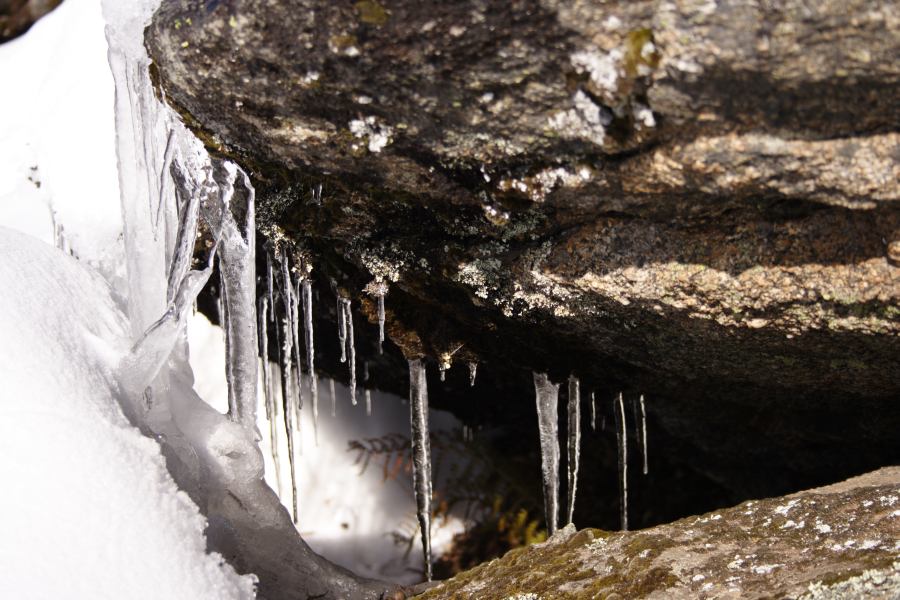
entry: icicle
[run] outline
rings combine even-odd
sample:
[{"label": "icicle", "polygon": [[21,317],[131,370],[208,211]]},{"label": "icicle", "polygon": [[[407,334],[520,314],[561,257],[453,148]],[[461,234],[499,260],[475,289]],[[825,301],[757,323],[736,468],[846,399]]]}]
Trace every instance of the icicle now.
[{"label": "icicle", "polygon": [[379,354],[383,354],[383,345],[385,338],[385,294],[382,293],[377,296],[377,311],[379,331],[379,336],[378,340],[379,346]]},{"label": "icicle", "polygon": [[621,528],[624,532],[628,530],[627,463],[627,432],[625,411],[623,397],[622,393],[620,392],[614,405],[614,413],[616,417],[618,448],[619,482],[620,502],[620,516]]},{"label": "icicle", "polygon": [[567,412],[568,422],[567,435],[568,439],[567,450],[568,492],[568,523],[572,523],[575,503],[580,454],[580,382],[575,376],[570,376],[568,390],[568,408]]},{"label": "icicle", "polygon": [[371,392],[369,389],[365,389],[365,394],[366,412],[367,416],[372,416],[372,401]]},{"label": "icicle", "polygon": [[269,434],[271,450],[279,497],[283,494],[280,470],[280,461],[277,440],[277,414],[273,386],[271,370],[268,353],[268,332],[267,321],[268,299],[265,295],[259,298],[258,317],[258,332],[260,343],[260,352],[262,359],[263,390],[265,402],[266,415],[269,426]]},{"label": "icicle", "polygon": [[596,409],[595,396],[595,392],[591,391],[591,405],[590,422],[592,431],[596,431]]},{"label": "icicle", "polygon": [[352,405],[357,405],[356,382],[356,369],[355,346],[354,332],[352,316],[351,300],[347,299],[343,299],[344,319],[346,334],[346,346],[348,350],[350,377],[350,393]]},{"label": "icicle", "polygon": [[255,192],[246,173],[233,163],[225,161],[215,163],[214,176],[219,188],[218,201],[215,207],[210,203],[199,203],[204,219],[213,231],[218,231],[217,246],[220,263],[220,282],[224,292],[227,336],[226,353],[226,375],[229,383],[230,417],[260,437],[256,428],[258,359],[257,322],[255,294],[256,288],[255,235]]},{"label": "icicle", "polygon": [[642,447],[643,469],[643,474],[648,475],[648,465],[647,442],[646,414],[644,396],[641,394],[640,399],[641,427],[642,431],[641,435]]},{"label": "icicle", "polygon": [[410,376],[410,386],[411,426],[414,478],[414,488],[424,556],[426,580],[432,580],[431,558],[431,511],[432,489],[427,387],[425,368],[421,360],[409,360]]},{"label": "icicle", "polygon": [[346,313],[344,305],[345,299],[338,297],[337,302],[337,312],[338,330],[339,344],[341,352],[340,362],[343,363],[347,361],[346,350],[346,338],[347,334],[346,325]]},{"label": "icicle", "polygon": [[[287,264],[288,260],[286,255],[283,260],[282,267],[283,276],[287,277],[286,282],[288,296],[290,300],[290,308],[291,330],[294,362],[296,366],[296,381],[298,401],[297,406],[297,411],[302,410],[303,406],[302,385],[302,374],[300,350],[300,341],[299,330],[300,332],[299,297],[300,287],[298,281],[296,291],[292,283],[293,279],[288,270]],[[299,422],[300,417],[298,412],[297,418]]]},{"label": "icicle", "polygon": [[469,375],[470,387],[474,387],[476,379],[478,363],[473,361],[468,363],[469,371]]},{"label": "icicle", "polygon": [[549,535],[553,534],[557,528],[559,509],[558,503],[559,489],[559,457],[560,453],[558,438],[558,396],[559,386],[551,382],[545,373],[533,373],[534,380],[541,452],[545,516]]},{"label": "icicle", "polygon": [[314,433],[316,446],[318,446],[318,382],[315,367],[314,334],[313,325],[312,302],[312,293],[311,282],[307,276],[301,280],[302,290],[302,300],[304,316],[304,332],[307,360],[307,366],[310,385],[310,391],[312,406]]},{"label": "icicle", "polygon": [[370,361],[366,360],[363,363],[363,381],[368,383],[370,375],[369,366],[369,362]]},{"label": "icicle", "polygon": [[[283,415],[287,437],[292,496],[292,513],[294,522],[298,523],[298,503],[297,480],[294,449],[294,436],[293,419],[295,413],[292,386],[291,368],[292,340],[290,319],[286,309],[286,313],[282,320],[281,376],[282,392]],[[285,302],[285,306],[289,306],[289,302]]]},{"label": "icicle", "polygon": [[336,417],[336,403],[337,405],[336,396],[335,385],[334,380],[329,378],[329,388],[331,401],[332,411],[331,410],[332,417]]},{"label": "icicle", "polygon": [[439,368],[439,373],[440,381],[445,381],[446,373],[447,369],[443,368]]},{"label": "icicle", "polygon": [[271,253],[267,252],[266,257],[267,279],[267,291],[269,306],[269,320],[274,323],[275,321],[274,283],[274,274]]}]

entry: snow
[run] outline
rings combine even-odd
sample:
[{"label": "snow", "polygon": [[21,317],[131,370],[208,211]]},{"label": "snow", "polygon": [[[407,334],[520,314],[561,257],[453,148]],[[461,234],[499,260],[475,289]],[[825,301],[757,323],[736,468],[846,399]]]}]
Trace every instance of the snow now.
[{"label": "snow", "polygon": [[238,576],[218,555],[205,553],[205,520],[184,492],[179,491],[166,469],[159,445],[128,424],[119,406],[119,387],[115,375],[118,359],[130,350],[129,324],[105,281],[87,267],[35,238],[0,226],[0,345],[3,391],[0,407],[0,457],[0,477],[5,482],[0,513],[0,565],[0,596],[22,598],[136,598],[233,599],[253,597],[253,578]]}]

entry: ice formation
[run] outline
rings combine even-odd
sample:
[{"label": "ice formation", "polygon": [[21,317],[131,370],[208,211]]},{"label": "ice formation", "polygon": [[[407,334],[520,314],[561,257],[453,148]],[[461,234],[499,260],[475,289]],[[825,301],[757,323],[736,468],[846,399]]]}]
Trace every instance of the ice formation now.
[{"label": "ice formation", "polygon": [[620,518],[621,528],[624,532],[628,530],[628,511],[627,472],[628,461],[627,454],[627,427],[623,396],[621,391],[616,398],[613,410],[615,416],[617,429],[619,480],[620,510]]},{"label": "ice formation", "polygon": [[549,534],[552,535],[557,530],[559,515],[559,463],[560,453],[558,435],[558,399],[559,385],[551,382],[545,373],[533,373],[534,380],[541,452],[545,518]]},{"label": "ice formation", "polygon": [[469,379],[470,387],[474,387],[476,379],[478,363],[473,361],[468,363],[469,373]]},{"label": "ice formation", "polygon": [[567,436],[567,464],[568,484],[567,523],[572,523],[573,519],[579,466],[581,436],[580,429],[580,381],[575,377],[570,375],[568,383],[568,406],[567,415],[568,419]]},{"label": "ice formation", "polygon": [[643,464],[643,474],[647,475],[649,471],[648,466],[647,441],[647,435],[646,412],[644,396],[641,394],[639,402],[640,406],[641,428],[641,444]]},{"label": "ice formation", "polygon": [[314,434],[316,445],[318,445],[318,378],[315,369],[315,358],[314,337],[312,303],[313,303],[311,282],[307,273],[300,281],[304,319],[304,333],[307,363],[313,419]]},{"label": "ice formation", "polygon": [[596,410],[595,393],[593,390],[591,393],[590,416],[590,423],[592,431],[596,431]]},{"label": "ice formation", "polygon": [[357,402],[356,361],[354,332],[351,300],[347,299],[341,299],[343,314],[342,320],[346,334],[346,354],[348,358],[350,379],[350,393],[352,405],[356,406]]},{"label": "ice formation", "polygon": [[414,475],[414,487],[424,558],[426,579],[430,581],[432,577],[431,556],[431,511],[432,491],[428,401],[426,376],[424,364],[420,359],[409,360],[410,386],[410,412]]}]

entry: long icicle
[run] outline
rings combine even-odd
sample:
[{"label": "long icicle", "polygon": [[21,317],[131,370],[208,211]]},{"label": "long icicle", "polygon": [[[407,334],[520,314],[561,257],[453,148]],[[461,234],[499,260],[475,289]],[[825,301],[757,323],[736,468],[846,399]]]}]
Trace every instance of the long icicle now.
[{"label": "long icicle", "polygon": [[476,379],[478,363],[473,361],[468,363],[469,371],[469,379],[470,387],[474,387]]},{"label": "long icicle", "polygon": [[627,483],[627,432],[626,419],[623,396],[620,391],[614,406],[614,412],[616,419],[618,446],[619,483],[620,501],[620,515],[621,531],[628,531],[628,506]]},{"label": "long icicle", "polygon": [[[219,186],[218,212],[208,205],[203,218],[219,233],[217,243],[222,287],[224,291],[227,335],[226,373],[229,386],[229,397],[232,401],[230,416],[259,438],[257,427],[258,343],[257,339],[255,233],[255,192],[246,173],[233,163],[225,161],[215,166],[220,176],[216,177]],[[204,214],[204,205],[200,209]]]},{"label": "long icicle", "polygon": [[[293,291],[292,278],[289,267],[289,259],[287,254],[283,252],[280,257],[280,264],[282,279],[282,288],[283,304],[285,312],[285,320],[288,326],[284,334],[290,338],[289,353],[287,359],[287,377],[295,376],[295,382],[290,386],[292,401],[290,405],[292,413],[291,418],[296,427],[297,440],[295,445],[302,455],[302,437],[300,415],[300,411],[302,407],[302,375],[300,369],[298,321],[298,313],[297,298]],[[297,367],[297,371],[293,373],[292,366],[292,358]]]},{"label": "long icicle", "polygon": [[534,380],[541,452],[545,518],[549,535],[553,535],[557,529],[559,510],[559,459],[560,453],[558,435],[558,396],[559,386],[551,382],[545,373],[533,373]]},{"label": "long icicle", "polygon": [[272,256],[270,252],[267,252],[266,257],[267,281],[267,290],[269,306],[269,320],[274,323],[275,321],[274,283],[274,274],[272,262]]},{"label": "long icicle", "polygon": [[647,475],[649,470],[648,467],[647,438],[646,411],[643,393],[640,397],[641,426],[642,432],[641,436],[642,446],[643,470],[643,474]]},{"label": "long icicle", "polygon": [[568,504],[567,523],[573,523],[580,455],[580,442],[581,438],[580,427],[580,381],[571,374],[568,381],[568,408],[567,412],[568,422],[567,435],[568,441],[567,448],[568,452],[567,459],[568,483]]},{"label": "long icicle", "polygon": [[409,360],[410,378],[410,411],[414,476],[414,489],[417,506],[417,513],[421,534],[426,578],[429,582],[432,578],[431,557],[431,513],[432,491],[428,403],[426,373],[421,359]]},{"label": "long icicle", "polygon": [[280,471],[280,461],[277,442],[277,412],[273,389],[271,369],[268,353],[268,323],[267,319],[268,297],[263,295],[259,298],[258,315],[258,330],[262,368],[263,389],[267,421],[269,425],[269,435],[273,462],[276,479],[278,495],[282,496],[282,485]]},{"label": "long icicle", "polygon": [[284,300],[285,314],[282,320],[281,374],[283,417],[287,436],[292,496],[292,513],[294,522],[298,523],[298,504],[297,481],[294,447],[294,434],[293,423],[294,407],[291,372],[292,340],[289,312],[289,301]]},{"label": "long icicle", "polygon": [[339,344],[341,353],[340,362],[343,363],[347,361],[346,350],[346,338],[347,334],[346,323],[346,313],[344,305],[345,299],[339,296],[337,300],[337,312],[338,332]]},{"label": "long icicle", "polygon": [[[302,411],[303,405],[302,365],[301,358],[300,329],[300,284],[298,280],[295,287],[291,284],[290,297],[290,309],[294,363],[297,367],[295,372],[298,400],[297,409]],[[289,275],[291,282],[295,280]],[[297,419],[299,420],[300,416],[298,412]]]},{"label": "long icicle", "polygon": [[351,299],[343,299],[343,305],[345,317],[344,318],[346,333],[346,344],[349,362],[350,380],[350,394],[352,405],[357,405],[357,392],[355,342],[351,303]]},{"label": "long icicle", "polygon": [[304,332],[308,374],[312,407],[315,445],[318,446],[318,381],[315,369],[315,358],[312,301],[312,291],[311,282],[307,274],[301,279],[302,293],[302,302],[304,317]]}]

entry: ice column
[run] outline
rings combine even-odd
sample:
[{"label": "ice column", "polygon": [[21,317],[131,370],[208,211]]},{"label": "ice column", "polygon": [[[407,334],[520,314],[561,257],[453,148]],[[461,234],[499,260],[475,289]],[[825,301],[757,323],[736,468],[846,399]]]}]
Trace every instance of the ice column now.
[{"label": "ice column", "polygon": [[567,446],[568,502],[567,522],[572,524],[574,511],[580,455],[580,381],[571,375],[568,381],[568,408],[567,413],[568,421],[567,434],[568,442]]},{"label": "ice column", "polygon": [[559,461],[560,453],[558,437],[558,398],[559,386],[551,382],[545,373],[533,373],[534,380],[541,452],[545,515],[548,532],[551,536],[556,530],[558,522],[559,508],[558,502],[559,492]]},{"label": "ice column", "polygon": [[427,387],[425,369],[421,359],[409,360],[410,378],[410,389],[411,425],[414,477],[414,488],[424,556],[426,578],[430,581],[432,577],[431,560],[431,540],[430,536],[432,489]]}]

